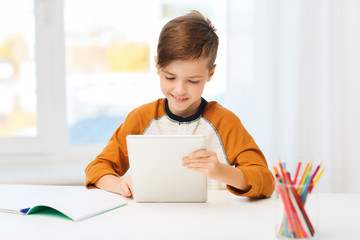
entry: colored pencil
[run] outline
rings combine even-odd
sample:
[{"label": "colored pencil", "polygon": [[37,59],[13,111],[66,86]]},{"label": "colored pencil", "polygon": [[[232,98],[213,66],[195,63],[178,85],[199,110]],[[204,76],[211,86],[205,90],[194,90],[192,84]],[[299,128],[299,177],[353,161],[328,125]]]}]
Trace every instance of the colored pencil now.
[{"label": "colored pencil", "polygon": [[273,163],[273,166],[272,164],[275,175],[278,175],[279,173],[275,165]]},{"label": "colored pencil", "polygon": [[304,185],[306,178],[310,171],[313,164],[311,160],[309,160],[308,164],[307,164],[301,179],[299,182],[299,184],[296,190],[299,192],[297,193],[300,193],[303,185]]},{"label": "colored pencil", "polygon": [[303,217],[305,222],[308,227],[310,231],[310,232],[307,233],[311,236],[313,235],[314,230],[308,217],[305,211],[303,204],[300,199],[298,194],[297,193],[297,192],[292,184],[291,184],[287,186],[289,186],[289,188],[290,196],[294,196],[292,197],[296,199],[293,201],[294,205],[298,206],[300,208],[300,212],[299,215]]},{"label": "colored pencil", "polygon": [[291,200],[293,204],[295,210],[297,214],[295,216],[297,221],[297,225],[300,229],[298,237],[301,238],[305,237],[306,239],[308,236],[312,236],[305,219],[297,202],[295,195],[291,192],[290,194]]},{"label": "colored pencil", "polygon": [[308,191],[311,192],[314,185],[314,179],[322,164],[322,162],[320,162],[313,173],[310,180],[310,186]]},{"label": "colored pencil", "polygon": [[318,174],[315,178],[313,182],[314,184],[317,183],[317,182],[322,174],[325,168],[325,167],[324,165]]},{"label": "colored pencil", "polygon": [[286,187],[285,187],[283,192],[282,188],[281,179],[279,179],[277,180],[281,183],[280,184],[276,184],[277,186],[277,190],[283,202],[284,210],[286,216],[287,222],[287,223],[289,226],[290,231],[290,235],[292,235],[292,237],[296,237],[295,235],[294,218],[291,212],[290,208],[290,204],[288,198],[285,196],[286,192]]},{"label": "colored pencil", "polygon": [[310,165],[310,161],[308,161],[306,165],[302,176],[299,182],[299,184],[302,182],[305,176],[307,170]]},{"label": "colored pencil", "polygon": [[321,164],[320,162],[312,175],[311,180],[312,183],[313,181],[315,176],[319,170],[322,164],[322,161]]},{"label": "colored pencil", "polygon": [[305,186],[300,196],[301,196],[301,199],[304,204],[305,202],[305,200],[309,190],[310,182],[311,184],[311,179],[310,175],[308,175],[304,185],[305,185]]},{"label": "colored pencil", "polygon": [[304,218],[309,230],[310,230],[310,234],[313,235],[314,231],[314,229],[307,214],[305,210],[304,205],[301,200],[295,189],[295,188],[292,187],[292,191],[294,194],[294,196],[297,202],[299,207],[300,207],[302,215]]},{"label": "colored pencil", "polygon": [[313,188],[315,183],[318,181],[324,170],[322,163],[318,164],[315,170],[310,174],[313,164],[311,159],[309,160],[304,169],[300,180],[297,184],[297,178],[299,175],[302,162],[300,157],[296,169],[294,178],[292,181],[290,174],[286,168],[286,162],[278,160],[278,169],[273,163],[273,167],[277,181],[276,188],[282,200],[285,215],[279,230],[279,234],[282,236],[300,238],[308,238],[315,235],[315,231],[306,212],[304,207],[307,196]]},{"label": "colored pencil", "polygon": [[302,163],[302,159],[300,158],[298,162],[295,174],[293,181],[293,184],[296,184],[298,175],[299,173],[300,168]]}]

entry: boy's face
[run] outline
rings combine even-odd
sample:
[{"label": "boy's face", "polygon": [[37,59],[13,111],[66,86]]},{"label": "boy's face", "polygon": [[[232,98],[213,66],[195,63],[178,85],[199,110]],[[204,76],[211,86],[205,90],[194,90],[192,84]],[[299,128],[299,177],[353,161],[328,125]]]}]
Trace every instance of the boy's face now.
[{"label": "boy's face", "polygon": [[209,72],[207,59],[199,59],[197,60],[178,60],[173,62],[161,69],[156,65],[160,79],[160,84],[162,92],[168,100],[170,111],[174,114],[181,117],[187,117],[195,114],[199,107],[201,102],[201,98],[206,82],[210,81],[214,73],[215,66]]}]

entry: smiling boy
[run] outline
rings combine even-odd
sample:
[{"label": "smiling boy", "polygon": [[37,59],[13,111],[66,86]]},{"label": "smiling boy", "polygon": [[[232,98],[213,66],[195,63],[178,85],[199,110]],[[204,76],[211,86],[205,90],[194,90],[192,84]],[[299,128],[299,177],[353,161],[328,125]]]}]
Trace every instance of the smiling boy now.
[{"label": "smiling boy", "polygon": [[194,11],[188,14],[171,20],[165,25],[160,33],[157,54],[155,61],[157,72],[160,78],[160,86],[165,98],[141,106],[133,110],[115,132],[104,149],[86,168],[86,188],[96,187],[127,196],[132,196],[131,177],[121,178],[129,168],[129,164],[126,146],[126,136],[131,134],[194,135],[205,135],[207,149],[194,152],[182,160],[183,166],[191,170],[200,172],[208,177],[208,185],[210,189],[219,189],[226,188],[232,193],[240,196],[255,197],[269,197],[274,190],[274,178],[269,170],[264,156],[237,116],[216,102],[207,102],[202,96],[206,83],[210,81],[216,69],[215,61],[218,47],[218,38],[212,23],[198,12]]}]

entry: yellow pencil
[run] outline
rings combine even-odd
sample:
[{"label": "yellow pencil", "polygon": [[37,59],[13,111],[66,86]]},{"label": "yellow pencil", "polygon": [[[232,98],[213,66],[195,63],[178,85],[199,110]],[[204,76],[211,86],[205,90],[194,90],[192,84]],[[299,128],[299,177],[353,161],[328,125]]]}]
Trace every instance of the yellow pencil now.
[{"label": "yellow pencil", "polygon": [[314,184],[318,181],[324,170],[325,166],[323,167],[322,168],[313,181],[313,185]]},{"label": "yellow pencil", "polygon": [[275,175],[279,175],[277,170],[274,164],[273,163],[273,167]]}]

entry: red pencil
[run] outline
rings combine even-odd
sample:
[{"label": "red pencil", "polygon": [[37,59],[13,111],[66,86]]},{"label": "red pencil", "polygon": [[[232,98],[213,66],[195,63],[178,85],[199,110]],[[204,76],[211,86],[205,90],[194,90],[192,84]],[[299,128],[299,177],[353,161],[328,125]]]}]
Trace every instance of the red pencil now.
[{"label": "red pencil", "polygon": [[300,158],[297,165],[296,172],[294,177],[293,184],[296,184],[297,179],[299,172],[302,162],[301,158]]},{"label": "red pencil", "polygon": [[[294,236],[292,237],[297,237],[296,233],[295,232],[296,227],[294,226],[295,220],[294,222],[294,217],[291,213],[290,207],[290,203],[288,197],[284,196],[288,193],[282,191],[281,186],[280,187],[281,182],[279,178],[278,177],[279,184],[276,184],[277,190],[283,202],[284,210],[288,225],[289,225],[290,231],[290,233]],[[285,190],[286,192],[286,188],[285,186]]]},{"label": "red pencil", "polygon": [[319,163],[311,178],[311,182],[312,182],[315,176],[320,168],[322,164],[322,162],[320,162],[320,165]]},{"label": "red pencil", "polygon": [[279,175],[282,179],[284,176],[284,171],[283,166],[280,160],[278,162],[279,168],[280,170]]},{"label": "red pencil", "polygon": [[309,192],[311,192],[314,184],[313,183],[314,178],[320,168],[320,167],[322,164],[322,162],[320,162],[320,165],[319,163],[316,169],[312,175],[310,181],[310,185]]},{"label": "red pencil", "polygon": [[314,232],[315,232],[313,227],[307,214],[304,208],[304,206],[300,198],[295,189],[291,184],[290,187],[289,191],[292,191],[293,195],[295,198],[300,208],[302,214],[305,219],[305,221],[309,228],[311,236],[313,236]]},{"label": "red pencil", "polygon": [[[289,225],[292,225],[293,229],[290,228],[290,232],[292,229],[295,237],[299,237],[300,235],[297,227],[296,226],[296,216],[295,218],[296,212],[292,204],[292,202],[290,196],[290,189],[288,189],[288,186],[292,186],[292,183],[289,174],[284,166],[280,164],[280,168],[283,178],[281,179],[284,185],[284,196],[286,201],[288,205],[288,209],[290,218],[290,222]],[[288,180],[287,178],[288,176]]]}]

